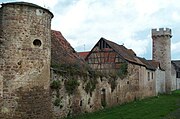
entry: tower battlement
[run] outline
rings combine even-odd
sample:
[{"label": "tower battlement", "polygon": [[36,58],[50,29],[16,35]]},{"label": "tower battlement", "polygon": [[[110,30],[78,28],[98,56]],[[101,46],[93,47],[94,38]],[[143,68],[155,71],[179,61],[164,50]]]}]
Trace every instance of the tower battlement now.
[{"label": "tower battlement", "polygon": [[167,28],[166,29],[162,28],[158,28],[160,29],[152,29],[152,34],[153,50],[153,60],[160,62],[161,67],[165,70],[165,87],[166,93],[170,93],[171,91],[171,83],[172,85],[171,76],[171,39],[172,35],[171,33],[171,29]]},{"label": "tower battlement", "polygon": [[170,28],[164,28],[166,29],[162,28],[158,28],[160,29],[152,29],[151,34],[152,32],[152,37],[153,37],[156,36],[154,37],[161,36],[168,36],[172,37],[172,33]]}]

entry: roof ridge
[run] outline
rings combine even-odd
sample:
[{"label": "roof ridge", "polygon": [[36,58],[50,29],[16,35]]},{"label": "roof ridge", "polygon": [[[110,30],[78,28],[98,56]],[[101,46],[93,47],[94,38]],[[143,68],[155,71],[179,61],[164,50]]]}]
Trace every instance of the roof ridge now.
[{"label": "roof ridge", "polygon": [[136,63],[142,65],[141,63],[137,61],[138,60],[134,58],[137,56],[131,54],[130,52],[129,54],[128,47],[127,49],[124,45],[120,45],[112,41],[106,39],[102,37],[101,39],[105,40],[105,42],[109,45],[121,56],[125,59],[130,62]]}]

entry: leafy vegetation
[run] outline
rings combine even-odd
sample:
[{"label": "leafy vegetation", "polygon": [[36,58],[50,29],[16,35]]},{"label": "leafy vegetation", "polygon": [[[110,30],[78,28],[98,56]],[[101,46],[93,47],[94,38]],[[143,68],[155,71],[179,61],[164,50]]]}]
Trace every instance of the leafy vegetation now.
[{"label": "leafy vegetation", "polygon": [[55,105],[53,106],[60,107],[60,110],[63,106],[62,101],[62,97],[61,100],[58,96],[58,99],[57,97],[53,103]]},{"label": "leafy vegetation", "polygon": [[[127,74],[127,63],[123,63],[122,62],[121,67],[117,72],[113,73],[104,73],[99,71],[95,71],[89,67],[85,65],[84,67],[78,64],[54,64],[52,63],[51,67],[52,67],[59,72],[62,76],[67,78],[67,80],[65,82],[65,87],[67,91],[69,94],[73,94],[76,88],[79,84],[77,80],[74,80],[75,76],[80,75],[80,76],[84,76],[85,87],[85,91],[88,93],[92,93],[96,87],[97,82],[97,78],[100,77],[108,77],[110,76],[111,77],[108,82],[110,83],[112,91],[116,88],[116,81],[118,77],[122,78],[126,76]],[[59,89],[60,83],[58,80],[52,82],[51,87],[52,89]],[[86,78],[88,75],[90,78],[91,79]],[[59,91],[57,90],[57,95]],[[58,94],[57,97],[59,97]]]},{"label": "leafy vegetation", "polygon": [[122,78],[126,77],[126,76],[128,72],[128,64],[126,63],[122,63],[120,68],[117,72],[118,77]]},{"label": "leafy vegetation", "polygon": [[53,80],[50,85],[51,89],[59,89],[61,87],[60,80]]},{"label": "leafy vegetation", "polygon": [[56,91],[56,97],[59,98],[59,94],[60,96],[59,91],[60,87],[61,89],[61,84],[60,80],[53,80],[50,85],[50,87],[51,89]]},{"label": "leafy vegetation", "polygon": [[83,66],[83,68],[80,64],[76,63],[78,64],[53,64],[55,63],[51,64],[51,67],[59,71],[59,72],[62,76],[66,75],[67,76],[82,75],[82,76],[85,75],[86,75],[86,74],[89,69],[90,68],[86,65]]},{"label": "leafy vegetation", "polygon": [[54,106],[60,106],[61,100],[60,98],[56,98],[54,102]]},{"label": "leafy vegetation", "polygon": [[[84,82],[87,82],[85,86],[85,91],[88,93],[92,92],[96,87],[97,82],[96,78],[102,76],[101,72],[97,72],[92,69],[88,66],[85,65],[83,68],[81,65],[77,64],[52,64],[51,67],[57,70],[58,70],[59,74],[66,77],[67,79],[67,81],[65,81],[65,87],[67,91],[69,94],[73,94],[73,92],[74,92],[76,88],[79,84],[74,78],[76,75],[84,76]],[[57,85],[58,82],[53,82],[51,88],[52,86],[52,89],[58,88]],[[87,76],[88,74],[91,79],[90,80],[85,77]]]},{"label": "leafy vegetation", "polygon": [[75,78],[71,78],[66,80],[65,81],[65,88],[68,94],[73,94],[76,90],[79,85],[79,84],[78,80],[74,79]]},{"label": "leafy vegetation", "polygon": [[97,80],[95,79],[89,79],[91,80],[87,80],[87,82],[85,86],[85,89],[86,93],[92,93],[90,92],[94,91],[95,87],[96,89]]},{"label": "leafy vegetation", "polygon": [[122,63],[120,69],[118,71],[109,73],[109,75],[111,78],[110,77],[108,81],[111,86],[111,91],[113,92],[117,85],[116,81],[118,78],[119,77],[122,79],[126,77],[128,73],[128,64],[126,63]]},{"label": "leafy vegetation", "polygon": [[[180,113],[177,113],[177,115],[173,115],[173,113],[172,112],[179,108],[180,102],[180,90],[176,91],[171,93],[173,94],[169,95],[165,95],[167,94],[157,96],[139,101],[135,101],[130,103],[121,105],[114,107],[108,109],[108,108],[97,112],[86,114],[74,117],[68,117],[67,119],[108,119],[160,119],[164,118],[169,119],[179,119]],[[170,114],[171,112],[172,114]]]}]

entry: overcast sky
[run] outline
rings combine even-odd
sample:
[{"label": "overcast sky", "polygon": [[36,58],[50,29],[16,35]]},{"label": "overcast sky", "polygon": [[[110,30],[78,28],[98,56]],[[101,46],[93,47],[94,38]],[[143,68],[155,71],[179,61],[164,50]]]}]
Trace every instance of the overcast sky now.
[{"label": "overcast sky", "polygon": [[[173,35],[171,44],[171,49],[172,59],[180,59],[180,11],[180,0],[20,0],[33,3],[49,9],[54,15],[52,22],[52,29],[55,30],[61,31],[64,36],[70,43],[74,47],[76,51],[87,51],[91,49],[101,37],[103,37],[119,44],[124,44],[126,48],[130,48],[134,50],[138,56],[144,57],[148,59],[151,59],[152,50],[151,29],[156,28],[167,27],[172,29]],[[4,2],[8,2],[13,1],[11,0],[0,0],[0,3]],[[20,1],[18,0],[14,0],[15,1]]]}]

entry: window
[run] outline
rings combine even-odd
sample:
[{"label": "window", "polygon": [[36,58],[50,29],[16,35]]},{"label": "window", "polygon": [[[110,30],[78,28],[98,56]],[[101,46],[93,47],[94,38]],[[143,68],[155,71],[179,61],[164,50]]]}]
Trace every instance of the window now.
[{"label": "window", "polygon": [[151,76],[152,80],[154,78],[153,74],[154,75],[152,71]]},{"label": "window", "polygon": [[88,102],[89,105],[91,101],[91,100],[89,97]]},{"label": "window", "polygon": [[82,102],[83,103],[81,99],[80,104],[80,106],[82,106]]},{"label": "window", "polygon": [[148,82],[150,79],[150,72],[148,72]]},{"label": "window", "polygon": [[180,72],[177,72],[176,74],[176,78],[180,78]]},{"label": "window", "polygon": [[33,42],[33,45],[37,47],[40,47],[42,43],[41,42],[39,39],[35,39]]},{"label": "window", "polygon": [[106,91],[107,90],[103,89],[101,91],[101,104],[104,108],[106,105]]}]

